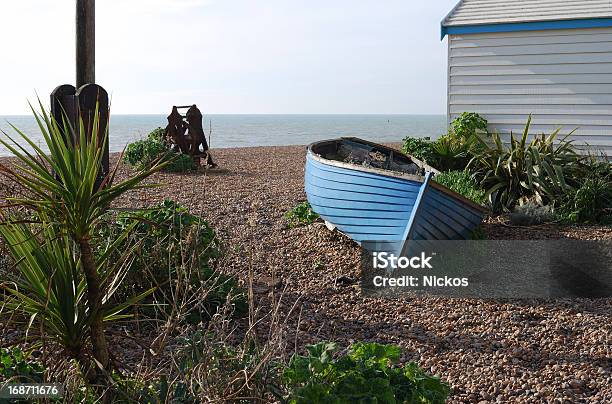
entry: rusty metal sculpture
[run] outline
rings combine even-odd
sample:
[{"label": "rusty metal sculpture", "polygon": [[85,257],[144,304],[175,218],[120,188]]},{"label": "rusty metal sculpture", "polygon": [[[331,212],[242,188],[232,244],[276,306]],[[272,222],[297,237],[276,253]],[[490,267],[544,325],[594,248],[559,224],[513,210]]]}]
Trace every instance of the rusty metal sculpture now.
[{"label": "rusty metal sculpture", "polygon": [[182,116],[178,111],[178,107],[174,106],[171,113],[167,118],[168,122],[165,132],[166,139],[173,144],[174,151],[179,151],[186,154],[189,153],[189,145],[185,135],[187,128]]},{"label": "rusty metal sculpture", "polygon": [[[168,125],[165,131],[165,137],[173,146],[174,150],[191,156],[198,165],[202,157],[204,157],[205,165],[213,168],[217,165],[213,162],[203,128],[202,121],[203,117],[200,111],[195,104],[190,106],[173,106],[171,114],[167,117],[168,121]],[[185,116],[179,113],[178,109],[188,109]]]}]

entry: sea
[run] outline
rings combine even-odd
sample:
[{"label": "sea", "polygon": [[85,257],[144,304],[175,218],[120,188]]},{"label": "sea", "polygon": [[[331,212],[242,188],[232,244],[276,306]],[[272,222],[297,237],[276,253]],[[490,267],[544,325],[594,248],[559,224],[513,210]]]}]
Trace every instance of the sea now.
[{"label": "sea", "polygon": [[[436,138],[446,131],[446,115],[209,115],[204,118],[204,127],[210,142],[210,149],[261,146],[304,145],[315,141],[346,136],[353,136],[380,143],[401,141],[405,136]],[[166,115],[112,115],[110,125],[109,145],[111,152],[121,152],[127,144],[146,137],[149,132],[158,127],[165,127],[167,123]],[[0,129],[15,139],[15,132],[11,124],[27,135],[32,141],[46,151],[43,139],[35,120],[30,116],[0,116]],[[11,155],[7,149],[0,145],[0,156]]]}]

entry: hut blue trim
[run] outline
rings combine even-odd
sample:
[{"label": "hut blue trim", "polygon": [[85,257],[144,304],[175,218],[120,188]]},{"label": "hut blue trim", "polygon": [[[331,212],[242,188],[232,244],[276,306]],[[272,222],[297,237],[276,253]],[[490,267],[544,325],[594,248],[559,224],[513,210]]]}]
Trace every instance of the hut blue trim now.
[{"label": "hut blue trim", "polygon": [[441,24],[441,39],[444,39],[446,35],[469,34],[488,33],[515,32],[527,31],[548,30],[600,28],[612,27],[612,18],[598,18],[594,19],[561,20],[555,21],[544,21],[515,23],[485,24],[458,26],[444,26],[444,23]]}]

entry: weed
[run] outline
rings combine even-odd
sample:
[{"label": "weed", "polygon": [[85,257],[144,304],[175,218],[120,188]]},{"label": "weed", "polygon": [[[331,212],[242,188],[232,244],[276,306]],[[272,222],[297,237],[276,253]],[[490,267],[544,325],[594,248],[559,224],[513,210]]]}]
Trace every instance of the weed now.
[{"label": "weed", "polygon": [[316,221],[319,217],[319,215],[313,211],[311,205],[307,202],[302,202],[294,208],[287,212],[284,216],[287,221],[290,228],[299,227],[297,226],[311,224]]},{"label": "weed", "polygon": [[287,398],[289,403],[313,403],[317,402],[336,403],[373,402],[444,403],[451,389],[435,377],[428,375],[414,363],[409,363],[402,367],[398,366],[401,351],[399,347],[372,343],[354,343],[345,355],[338,355],[338,348],[335,343],[323,342],[305,347],[309,353],[305,356],[294,355],[284,372],[283,377],[289,390]]}]

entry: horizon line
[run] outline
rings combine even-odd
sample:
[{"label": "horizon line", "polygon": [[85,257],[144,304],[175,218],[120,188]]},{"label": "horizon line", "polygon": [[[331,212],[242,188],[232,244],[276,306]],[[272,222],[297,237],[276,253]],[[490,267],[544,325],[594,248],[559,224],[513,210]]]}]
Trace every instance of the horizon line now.
[{"label": "horizon line", "polygon": [[[239,116],[446,116],[446,113],[203,113],[204,116],[210,115]],[[168,113],[111,113],[111,116],[152,116],[167,115]],[[18,114],[0,114],[0,116],[32,116],[31,114],[23,113]]]}]

